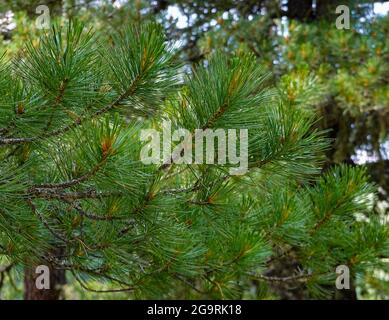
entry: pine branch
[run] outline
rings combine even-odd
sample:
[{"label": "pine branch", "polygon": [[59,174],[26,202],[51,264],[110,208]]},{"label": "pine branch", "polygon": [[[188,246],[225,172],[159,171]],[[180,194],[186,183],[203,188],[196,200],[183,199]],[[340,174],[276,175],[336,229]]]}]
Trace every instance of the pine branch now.
[{"label": "pine branch", "polygon": [[88,291],[98,293],[111,293],[126,292],[130,292],[136,290],[136,287],[132,286],[124,288],[115,289],[99,290],[94,289],[90,288],[86,285],[84,283],[76,274],[73,269],[71,271],[76,280],[80,285],[82,288]]},{"label": "pine branch", "polygon": [[35,140],[35,138],[1,138],[0,136],[0,145],[13,145],[18,144],[27,143],[31,142]]},{"label": "pine branch", "polygon": [[94,112],[92,115],[86,115],[77,119],[72,123],[62,128],[55,130],[51,132],[47,132],[41,135],[36,137],[14,138],[0,138],[0,145],[9,145],[25,143],[33,142],[42,140],[62,135],[63,134],[82,125],[85,121],[93,119],[103,115],[116,107],[120,105],[120,103],[130,95],[135,92],[138,79],[136,79],[126,92],[120,95],[115,101],[103,108]]},{"label": "pine branch", "polygon": [[103,166],[106,162],[108,158],[104,158],[101,162],[94,166],[94,168],[87,173],[77,178],[67,181],[59,183],[54,183],[42,184],[33,186],[33,189],[64,189],[72,187],[86,181],[95,175]]},{"label": "pine branch", "polygon": [[115,191],[101,192],[94,190],[83,191],[75,192],[62,192],[55,190],[47,189],[31,188],[27,193],[27,195],[35,198],[48,199],[70,200],[89,199],[100,199],[100,198],[116,196],[123,195],[123,193],[119,191]]},{"label": "pine branch", "polygon": [[92,213],[85,211],[78,203],[63,199],[63,200],[69,204],[83,217],[85,217],[92,220],[100,221],[104,221],[123,220],[129,220],[131,219],[127,217],[115,216],[109,216],[105,215],[105,216]]},{"label": "pine branch", "polygon": [[311,278],[318,275],[311,272],[307,274],[300,274],[289,276],[284,277],[268,276],[260,274],[250,274],[251,277],[262,280],[270,282],[283,282],[302,281],[307,281]]},{"label": "pine branch", "polygon": [[39,219],[49,232],[56,238],[61,241],[65,243],[69,243],[69,240],[54,230],[50,225],[44,218],[40,212],[37,209],[35,205],[32,201],[31,199],[28,199],[26,200],[32,211]]}]

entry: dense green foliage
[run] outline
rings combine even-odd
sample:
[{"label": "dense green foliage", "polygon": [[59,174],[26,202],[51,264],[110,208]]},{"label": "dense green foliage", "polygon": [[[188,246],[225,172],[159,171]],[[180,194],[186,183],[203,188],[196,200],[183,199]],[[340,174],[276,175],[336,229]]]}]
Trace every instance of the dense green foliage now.
[{"label": "dense green foliage", "polygon": [[[268,14],[243,10],[223,15],[237,4],[210,10],[185,30],[173,29],[174,23],[162,15],[164,8],[151,9],[146,2],[135,1],[136,5],[115,8],[107,3],[103,10],[80,11],[78,18],[85,22],[63,22],[78,12],[68,9],[66,17],[50,30],[35,30],[26,14],[17,12],[17,31],[1,61],[0,74],[0,262],[13,267],[12,273],[0,271],[0,284],[12,285],[9,279],[21,277],[23,268],[45,263],[67,270],[72,286],[67,289],[70,296],[78,289],[82,298],[86,290],[114,292],[117,298],[293,298],[297,287],[299,298],[334,298],[341,294],[335,287],[337,265],[348,265],[355,283],[365,289],[372,285],[377,296],[386,297],[386,285],[374,272],[386,268],[389,251],[388,224],[375,211],[376,187],[370,182],[365,168],[332,164],[350,161],[358,149],[366,146],[379,153],[387,137],[386,112],[388,99],[386,17],[358,24],[358,29],[340,31],[326,20],[312,22],[290,21],[287,32],[282,32],[281,20],[272,14],[276,7],[268,8]],[[141,129],[161,129],[163,120],[171,120],[174,128],[249,129],[249,172],[242,176],[230,176],[228,169],[231,165],[145,165],[138,159],[143,144],[140,140]],[[178,36],[183,38],[184,46],[174,49],[170,41]],[[156,11],[163,26],[149,21]],[[189,12],[192,8],[182,1],[180,8]],[[191,67],[182,62],[199,62]],[[192,34],[197,40],[190,45]],[[168,39],[163,36],[165,25]]]}]

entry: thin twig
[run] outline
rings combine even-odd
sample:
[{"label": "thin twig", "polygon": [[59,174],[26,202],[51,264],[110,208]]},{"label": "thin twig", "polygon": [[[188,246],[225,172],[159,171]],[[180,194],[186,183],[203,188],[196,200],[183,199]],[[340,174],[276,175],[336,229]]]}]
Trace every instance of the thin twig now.
[{"label": "thin twig", "polygon": [[307,273],[309,274],[301,274],[283,277],[271,276],[267,276],[260,274],[250,274],[252,277],[271,282],[280,282],[299,281],[305,281],[312,277],[315,274],[311,273]]}]

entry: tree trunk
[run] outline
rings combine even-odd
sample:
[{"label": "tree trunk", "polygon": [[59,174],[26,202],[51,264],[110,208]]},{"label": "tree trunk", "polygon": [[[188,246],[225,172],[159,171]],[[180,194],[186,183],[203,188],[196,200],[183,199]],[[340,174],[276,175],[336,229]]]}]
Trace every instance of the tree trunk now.
[{"label": "tree trunk", "polygon": [[[24,276],[24,300],[57,300],[61,299],[62,287],[66,283],[66,277],[65,270],[56,268],[52,263],[43,260],[42,263],[37,263],[30,267],[25,267]],[[43,288],[39,288],[37,285],[37,279],[39,276],[38,285],[42,276],[42,270],[36,267],[41,266],[47,267],[48,274],[48,278],[47,289]],[[60,248],[53,250],[50,254],[52,257],[53,253],[60,257],[63,250]]]}]

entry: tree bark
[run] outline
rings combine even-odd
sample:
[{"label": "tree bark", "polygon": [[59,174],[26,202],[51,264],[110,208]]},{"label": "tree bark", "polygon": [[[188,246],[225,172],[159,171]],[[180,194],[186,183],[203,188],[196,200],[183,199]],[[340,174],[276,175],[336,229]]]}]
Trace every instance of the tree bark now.
[{"label": "tree bark", "polygon": [[[62,289],[63,285],[66,284],[66,275],[64,269],[59,269],[49,262],[43,259],[41,263],[36,263],[30,267],[25,267],[24,276],[24,300],[57,300],[61,299]],[[39,265],[47,266],[49,271],[49,289],[39,289],[36,284],[37,279],[42,273],[36,272]],[[58,256],[60,256],[63,250],[60,248],[53,250],[56,252],[51,252],[51,255],[55,254]]]},{"label": "tree bark", "polygon": [[62,285],[60,280],[65,278],[65,271],[63,270],[50,269],[50,289],[38,289],[36,286],[36,278],[40,275],[35,273],[35,268],[26,268],[24,275],[24,300],[59,300],[61,297],[61,291],[62,293],[61,287]]}]

